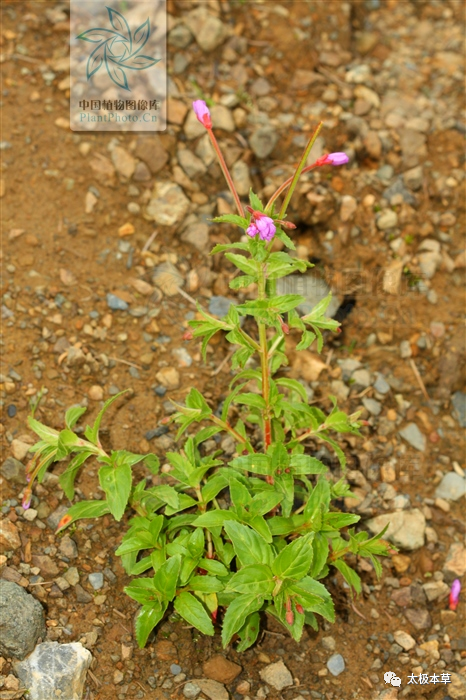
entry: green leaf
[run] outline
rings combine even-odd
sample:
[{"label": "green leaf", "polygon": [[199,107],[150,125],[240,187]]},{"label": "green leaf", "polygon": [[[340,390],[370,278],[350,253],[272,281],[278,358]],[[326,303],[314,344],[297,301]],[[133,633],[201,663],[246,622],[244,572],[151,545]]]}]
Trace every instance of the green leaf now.
[{"label": "green leaf", "polygon": [[266,409],[266,403],[264,399],[261,395],[250,392],[242,394],[238,394],[240,395],[234,399],[234,402],[238,404],[242,404],[262,410]]},{"label": "green leaf", "polygon": [[237,520],[238,516],[234,512],[223,510],[213,510],[205,513],[196,518],[192,523],[194,527],[203,527],[208,528],[221,527],[228,521],[233,520]]},{"label": "green leaf", "polygon": [[246,229],[248,225],[247,219],[237,215],[231,214],[225,214],[212,219],[213,222],[226,223],[230,223],[238,226],[244,229]]},{"label": "green leaf", "polygon": [[270,566],[273,558],[270,546],[265,543],[261,536],[249,527],[233,521],[229,521],[224,523],[224,528],[232,542],[235,553],[242,566],[246,566],[252,564],[265,564]]},{"label": "green leaf", "polygon": [[154,454],[149,454],[144,456],[144,464],[149,470],[153,475],[157,475],[159,471],[160,465],[160,461],[158,457]]},{"label": "green leaf", "polygon": [[230,280],[229,285],[230,289],[237,290],[248,286],[256,282],[257,277],[250,275],[241,275]]},{"label": "green leaf", "polygon": [[316,337],[316,334],[311,331],[304,330],[301,337],[300,341],[296,347],[296,351],[300,351],[306,349],[312,344]]},{"label": "green leaf", "polygon": [[190,588],[195,591],[205,593],[215,593],[223,590],[224,586],[216,577],[210,576],[205,576],[200,575],[194,577],[190,579],[189,584]]},{"label": "green leaf", "polygon": [[167,606],[167,604],[163,604],[159,601],[155,601],[142,607],[137,616],[135,624],[136,637],[138,645],[141,649],[144,647],[150,634],[154,628],[163,617]]},{"label": "green leaf", "polygon": [[296,454],[291,457],[290,464],[295,474],[322,474],[328,472],[328,468],[319,460],[308,455],[302,454]]},{"label": "green leaf", "polygon": [[313,535],[309,534],[301,537],[288,544],[280,553],[273,563],[272,568],[273,573],[281,579],[300,579],[308,574],[311,564],[313,555],[313,551],[311,543]]},{"label": "green leaf", "polygon": [[179,495],[177,491],[172,487],[167,485],[159,485],[157,486],[151,487],[148,491],[157,497],[157,498],[171,506],[172,508],[177,509],[179,505]]},{"label": "green leaf", "polygon": [[307,396],[306,391],[303,385],[298,381],[293,379],[287,378],[279,378],[274,381],[278,386],[282,386],[286,388],[290,391],[295,391],[300,397],[303,401],[307,403]]},{"label": "green leaf", "polygon": [[74,499],[74,482],[80,468],[87,458],[91,456],[92,452],[81,452],[73,457],[66,469],[59,477],[59,483],[65,494],[70,501]]},{"label": "green leaf", "polygon": [[305,610],[318,613],[331,622],[335,622],[335,613],[332,599],[328,591],[323,584],[309,577],[305,577],[290,588],[290,591],[297,595],[297,601],[302,605]]},{"label": "green leaf", "polygon": [[234,574],[227,584],[225,590],[227,592],[231,591],[243,594],[248,594],[261,595],[265,597],[272,595],[275,584],[272,572],[268,566],[262,565],[250,565],[244,567]]},{"label": "green leaf", "polygon": [[157,571],[153,579],[153,584],[155,588],[167,602],[172,600],[175,596],[178,579],[181,568],[181,555],[176,555],[169,558]]},{"label": "green leaf", "polygon": [[324,523],[335,529],[340,529],[356,523],[360,520],[360,516],[354,514],[333,512],[324,514]]},{"label": "green leaf", "polygon": [[93,444],[98,445],[99,439],[99,431],[101,422],[104,414],[111,404],[113,403],[124,394],[131,390],[127,389],[122,391],[108,399],[104,404],[101,410],[98,414],[92,428],[89,426],[87,426],[84,432],[86,438]]},{"label": "green leaf", "polygon": [[302,317],[302,321],[308,322],[320,320],[320,319],[324,314],[328,307],[332,299],[332,294],[330,291],[329,294],[324,298],[317,303],[308,314]]},{"label": "green leaf", "polygon": [[254,260],[250,258],[246,258],[245,256],[233,253],[226,253],[224,256],[240,270],[246,274],[252,276],[257,280],[257,266]]},{"label": "green leaf", "polygon": [[249,193],[249,197],[250,205],[254,210],[262,212],[264,211],[264,208],[262,203],[258,196],[250,189]]},{"label": "green leaf", "polygon": [[66,411],[65,418],[65,424],[68,429],[72,429],[82,415],[87,411],[87,407],[76,406],[72,406]]},{"label": "green leaf", "polygon": [[313,558],[311,568],[309,573],[312,578],[317,578],[326,564],[329,552],[329,544],[326,536],[319,532],[316,532],[312,542],[313,554]]},{"label": "green leaf", "polygon": [[191,593],[184,591],[175,599],[174,607],[176,611],[181,617],[205,635],[214,636],[214,629],[210,618],[204,607],[198,599]]},{"label": "green leaf", "polygon": [[58,442],[59,431],[48,427],[30,416],[28,416],[28,423],[31,429],[45,442],[50,445],[56,446]]},{"label": "green leaf", "polygon": [[241,629],[245,623],[249,615],[259,610],[263,604],[263,599],[255,595],[242,595],[235,599],[228,607],[223,620],[222,637],[222,641],[224,648],[229,643],[233,635]]},{"label": "green leaf", "polygon": [[106,500],[101,501],[97,500],[95,501],[82,501],[71,506],[66,515],[66,522],[56,531],[57,533],[61,531],[77,520],[87,518],[95,518],[111,512],[108,504]]},{"label": "green leaf", "polygon": [[199,563],[199,566],[207,571],[210,575],[216,576],[225,577],[229,575],[228,569],[220,562],[212,559],[202,558]]},{"label": "green leaf", "polygon": [[239,242],[235,242],[227,244],[221,244],[214,246],[210,254],[211,255],[228,250],[233,248],[242,250],[249,251],[249,247],[247,243]]},{"label": "green leaf", "polygon": [[130,597],[138,602],[142,605],[146,605],[153,601],[159,601],[160,597],[153,584],[153,579],[144,577],[133,580],[128,586],[124,587],[124,592]]},{"label": "green leaf", "polygon": [[244,625],[237,633],[241,640],[236,648],[237,652],[241,652],[244,651],[254,644],[258,636],[260,629],[260,616],[258,612],[254,612],[248,616]]},{"label": "green leaf", "polygon": [[339,559],[330,562],[333,566],[339,570],[348,585],[355,590],[358,594],[361,593],[362,587],[361,580],[358,574],[341,559]]},{"label": "green leaf", "polygon": [[267,475],[271,473],[270,468],[270,458],[266,455],[258,453],[253,453],[235,458],[230,462],[230,466],[236,469],[240,469],[260,474]]},{"label": "green leaf", "polygon": [[132,476],[131,467],[124,463],[119,466],[111,466],[105,465],[100,468],[98,474],[101,487],[106,494],[108,506],[115,520],[120,521],[125,511],[131,491],[132,483]]}]

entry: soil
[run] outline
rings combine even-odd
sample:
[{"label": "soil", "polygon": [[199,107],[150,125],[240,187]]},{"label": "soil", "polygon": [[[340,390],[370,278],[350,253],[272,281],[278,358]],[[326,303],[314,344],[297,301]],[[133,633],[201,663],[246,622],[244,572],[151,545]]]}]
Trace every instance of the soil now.
[{"label": "soil", "polygon": [[[465,677],[464,601],[453,615],[446,598],[425,604],[432,618],[428,629],[417,630],[390,601],[393,590],[383,579],[398,578],[401,588],[425,582],[442,569],[451,544],[464,540],[464,499],[435,506],[434,488],[455,461],[464,467],[463,437],[449,398],[461,388],[464,263],[461,267],[464,191],[459,174],[463,165],[462,88],[444,54],[461,55],[457,40],[464,28],[461,2],[354,2],[204,3],[230,27],[234,37],[246,37],[247,50],[238,63],[247,70],[242,106],[257,102],[250,85],[259,75],[267,79],[277,104],[272,113],[301,113],[305,105],[326,101],[323,133],[328,151],[354,146],[358,171],[343,168],[321,175],[327,193],[323,212],[313,212],[293,208],[297,241],[339,296],[356,301],[343,323],[343,333],[323,351],[328,367],[313,384],[315,403],[328,410],[332,381],[342,378],[338,360],[356,359],[372,371],[394,378],[380,418],[372,418],[360,401],[374,391],[352,391],[340,405],[350,413],[361,408],[369,422],[362,440],[342,441],[352,468],[367,477],[371,468],[395,459],[395,490],[426,511],[437,538],[409,555],[408,569],[400,573],[391,559],[385,562],[382,582],[359,562],[365,591],[353,601],[338,575],[328,580],[337,605],[337,624],[306,631],[298,645],[269,619],[257,645],[241,655],[230,646],[224,654],[244,670],[227,688],[236,700],[238,682],[249,680],[253,698],[263,685],[258,672],[267,664],[283,659],[296,684],[278,693],[270,687],[268,698],[371,698],[386,687],[382,673],[391,669],[402,678],[401,696],[447,698],[448,685],[409,686],[406,677],[426,659],[412,650],[405,665],[390,652],[396,630],[407,630],[419,644],[436,639],[444,670]],[[12,454],[14,440],[33,443],[26,417],[37,400],[36,417],[51,427],[62,428],[65,409],[74,404],[89,405],[84,421],[92,421],[105,397],[129,387],[132,391],[110,408],[102,426],[105,447],[162,455],[173,444],[174,430],[150,440],[147,435],[167,413],[167,398],[181,402],[192,385],[200,389],[215,407],[227,394],[230,377],[225,339],[216,337],[205,365],[196,344],[182,341],[193,306],[186,296],[162,294],[152,283],[153,266],[171,261],[186,279],[184,290],[207,307],[212,295],[235,296],[227,290],[233,271],[228,263],[181,240],[178,228],[155,225],[141,215],[155,180],[171,179],[179,143],[187,143],[183,128],[171,122],[159,141],[170,156],[162,171],[139,183],[114,174],[110,181],[99,180],[89,161],[98,154],[108,156],[114,133],[74,133],[55,124],[69,115],[65,73],[50,68],[68,52],[68,24],[65,18],[47,16],[45,10],[68,10],[59,3],[11,2],[3,6],[2,42],[3,106],[3,251],[4,339],[2,366],[2,437],[5,458]],[[170,664],[179,664],[187,679],[203,676],[202,664],[221,649],[220,635],[205,639],[175,619],[166,619],[143,651],[134,643],[133,620],[138,606],[122,593],[129,580],[114,554],[125,528],[108,517],[79,524],[71,533],[79,554],[72,563],[60,554],[61,535],[55,535],[46,518],[59,507],[71,505],[57,485],[61,465],[34,491],[39,523],[22,518],[18,485],[1,480],[3,514],[19,528],[21,547],[3,559],[3,576],[23,570],[26,586],[45,606],[49,639],[83,641],[94,657],[84,696],[87,700],[118,698],[183,698],[184,681],[173,681]],[[369,152],[335,109],[341,98],[344,110],[352,113],[354,102],[343,66],[370,63],[373,73],[392,69],[389,87],[420,103],[434,94],[444,104],[443,117],[432,119],[420,161],[426,172],[414,206],[402,202],[390,207],[398,213],[397,233],[376,227],[377,206],[386,187],[375,175],[384,162],[397,174],[408,170],[396,133],[378,112],[364,116],[372,131],[390,131],[391,144],[379,159]],[[216,102],[235,79],[223,70],[225,44],[208,54],[192,43],[186,73],[171,72],[176,50],[169,47],[172,88],[178,91],[177,100],[187,105],[196,97],[193,81]],[[223,132],[221,140],[231,149],[239,146],[257,192],[270,185],[282,163],[287,172],[298,156],[297,129],[286,129],[269,159],[258,159],[242,137]],[[63,592],[43,570],[43,585],[29,583],[27,566],[37,554],[49,555],[62,571],[76,565],[82,586],[93,598],[80,604],[74,586]],[[445,257],[430,282],[437,301],[431,304],[417,284],[421,276],[417,252],[424,238],[439,240]],[[423,453],[405,444],[396,432],[379,428],[390,423],[390,410],[417,424],[428,441]],[[195,209],[216,201],[224,186],[216,169],[198,178],[201,191],[187,192]],[[392,241],[403,239],[403,275],[396,295],[383,292],[384,271],[393,260]],[[157,371],[166,366],[177,367],[181,385],[160,398],[155,392]],[[331,635],[345,660],[346,670],[335,679],[325,668],[330,653],[321,640]],[[79,494],[91,499],[99,490],[92,465],[78,477]],[[350,223],[342,221],[335,193],[355,197],[359,206]],[[211,225],[208,244],[236,239],[235,230]],[[169,14],[181,21],[198,3],[169,1]],[[106,295],[110,292],[129,303],[129,312],[109,310]],[[88,582],[88,573],[106,570],[104,589],[94,592]],[[118,133],[119,144],[131,154],[137,148],[136,134]],[[313,71],[314,79],[302,90],[295,81],[298,70]],[[83,213],[89,186],[99,191],[93,212]],[[184,347],[192,357],[192,365],[182,366],[172,351]],[[72,345],[85,355],[81,364],[73,365],[65,355]],[[368,52],[361,53],[361,33],[376,35]],[[119,236],[119,228],[129,222],[136,230],[128,237]],[[341,96],[327,102],[324,93],[333,84]],[[152,286],[145,297],[132,280],[142,280]],[[401,342],[408,341],[412,357],[400,358]],[[304,44],[296,40],[296,30],[308,32]],[[141,214],[127,210],[130,202],[139,202]],[[380,475],[369,483],[374,493],[382,482]],[[142,250],[154,231],[158,233],[146,252]],[[402,415],[399,402],[404,399],[411,403]],[[439,185],[452,176],[458,186]],[[377,513],[369,507],[363,518]]]}]

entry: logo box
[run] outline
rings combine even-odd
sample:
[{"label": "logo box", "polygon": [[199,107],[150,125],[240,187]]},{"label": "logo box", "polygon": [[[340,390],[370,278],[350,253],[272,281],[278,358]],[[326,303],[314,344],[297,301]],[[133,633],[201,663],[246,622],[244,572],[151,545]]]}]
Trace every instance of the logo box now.
[{"label": "logo box", "polygon": [[166,0],[70,0],[70,128],[76,131],[163,131],[166,127],[167,70],[166,61],[166,31],[167,23]]}]

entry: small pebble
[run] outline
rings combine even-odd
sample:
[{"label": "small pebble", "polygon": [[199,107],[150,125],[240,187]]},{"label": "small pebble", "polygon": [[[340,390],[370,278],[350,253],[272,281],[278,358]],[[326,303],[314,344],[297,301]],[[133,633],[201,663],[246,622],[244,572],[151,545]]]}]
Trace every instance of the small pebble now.
[{"label": "small pebble", "polygon": [[102,588],[104,583],[104,578],[103,573],[99,572],[95,572],[97,573],[93,573],[89,574],[88,578],[89,582],[94,590],[98,590]]},{"label": "small pebble", "polygon": [[327,667],[331,674],[336,677],[340,675],[345,669],[345,663],[344,659],[341,654],[334,654],[328,659],[327,663]]},{"label": "small pebble", "polygon": [[15,417],[17,412],[17,409],[15,405],[14,404],[10,404],[7,408],[7,415],[11,418]]},{"label": "small pebble", "polygon": [[177,664],[172,664],[170,667],[170,672],[175,676],[181,673],[181,667]]}]

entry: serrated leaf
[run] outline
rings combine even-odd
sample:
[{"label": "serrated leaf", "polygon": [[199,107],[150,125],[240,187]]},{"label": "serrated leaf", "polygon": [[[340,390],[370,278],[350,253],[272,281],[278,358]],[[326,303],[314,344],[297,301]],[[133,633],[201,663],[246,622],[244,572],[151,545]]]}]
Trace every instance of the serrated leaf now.
[{"label": "serrated leaf", "polygon": [[181,555],[175,555],[166,560],[156,573],[153,579],[154,588],[159,592],[162,598],[168,602],[172,600],[175,595],[179,575],[181,568]]},{"label": "serrated leaf", "polygon": [[108,507],[113,516],[117,521],[121,520],[126,508],[131,491],[132,481],[132,474],[130,465],[124,463],[118,466],[102,466],[99,470],[98,474],[101,487],[106,494]]},{"label": "serrated leaf", "polygon": [[307,575],[311,565],[313,555],[313,551],[311,543],[313,535],[309,534],[301,537],[288,544],[280,553],[272,565],[272,571],[279,579],[300,579]]},{"label": "serrated leaf", "polygon": [[87,411],[87,407],[76,406],[72,406],[66,411],[65,416],[65,423],[68,429],[72,429],[82,415]]},{"label": "serrated leaf", "polygon": [[235,553],[242,566],[246,566],[252,564],[265,564],[270,566],[273,558],[272,551],[269,545],[265,543],[263,538],[251,528],[231,520],[224,523],[224,528],[232,542]]},{"label": "serrated leaf", "polygon": [[[237,215],[231,214],[226,214],[213,218],[212,221],[215,222],[224,223],[228,223],[236,225],[241,228],[246,229],[248,225],[247,219]],[[243,249],[247,250],[248,248],[246,244],[242,244],[246,246]],[[233,244],[228,246],[232,247]],[[223,246],[226,248],[227,246]]]},{"label": "serrated leaf", "polygon": [[151,632],[162,618],[166,610],[167,604],[163,604],[159,601],[155,601],[142,607],[137,616],[135,624],[136,637],[138,645],[141,649],[144,647]]},{"label": "serrated leaf", "polygon": [[174,607],[176,611],[184,620],[204,634],[210,636],[214,636],[214,629],[210,618],[201,602],[192,594],[188,592],[182,592],[175,600]]},{"label": "serrated leaf", "polygon": [[275,584],[273,577],[272,571],[269,566],[261,565],[250,565],[242,568],[234,574],[227,584],[225,590],[227,592],[231,591],[243,594],[249,594],[260,595],[266,597],[272,594]]},{"label": "serrated leaf", "polygon": [[248,616],[261,608],[263,604],[263,599],[255,595],[241,595],[232,602],[228,607],[223,620],[222,637],[222,641],[224,648],[229,643],[233,635],[241,629],[245,623]]}]

